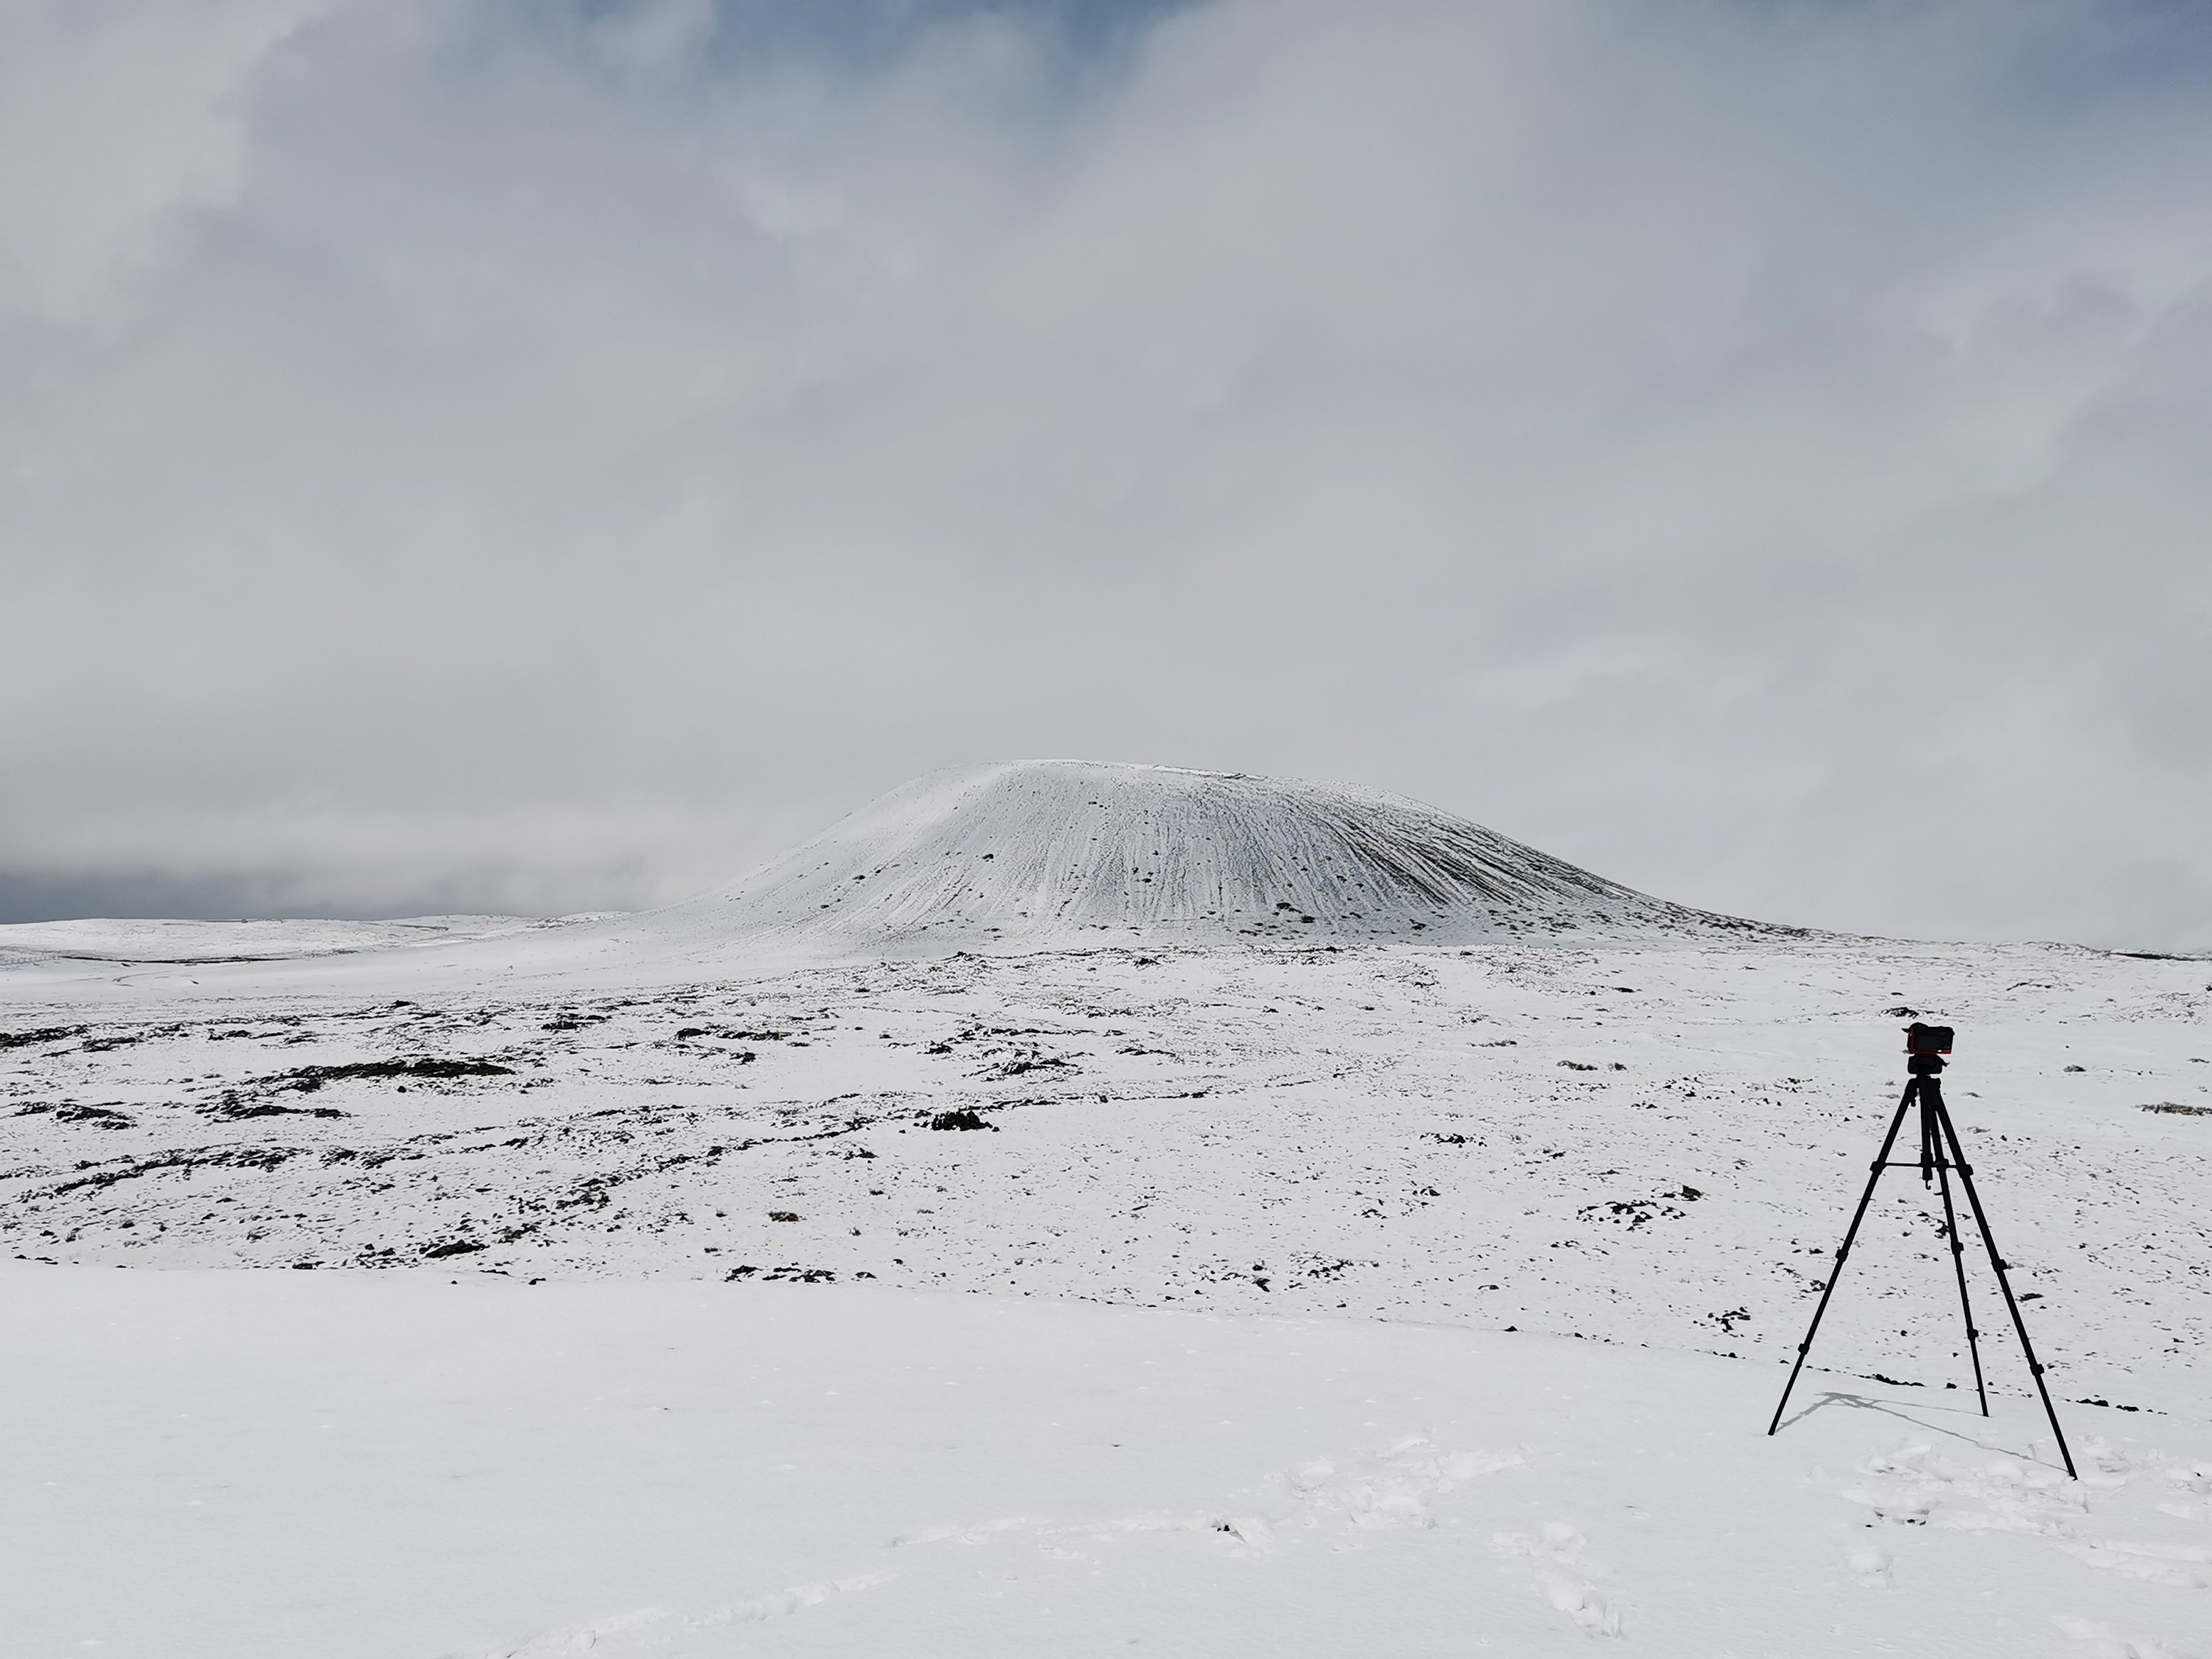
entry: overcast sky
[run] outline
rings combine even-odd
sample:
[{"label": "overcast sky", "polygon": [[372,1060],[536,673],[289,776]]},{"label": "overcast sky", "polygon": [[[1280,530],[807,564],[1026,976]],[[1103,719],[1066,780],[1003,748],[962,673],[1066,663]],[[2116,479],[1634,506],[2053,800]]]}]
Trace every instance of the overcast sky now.
[{"label": "overcast sky", "polygon": [[915,773],[977,759],[1073,756],[1347,780],[1407,793],[1666,897],[1778,921],[1935,937],[2054,938],[2145,949],[2212,947],[2212,20],[2198,4],[1354,0],[1152,5],[391,0],[6,0],[0,40],[0,917],[634,908],[719,884]]}]

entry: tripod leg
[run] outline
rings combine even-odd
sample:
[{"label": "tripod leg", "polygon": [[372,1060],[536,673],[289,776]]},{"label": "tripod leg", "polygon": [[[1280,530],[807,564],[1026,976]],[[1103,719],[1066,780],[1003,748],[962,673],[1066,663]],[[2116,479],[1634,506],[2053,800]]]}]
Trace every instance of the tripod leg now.
[{"label": "tripod leg", "polygon": [[2038,1361],[2007,1275],[2007,1263],[2000,1257],[1954,1128],[1937,1091],[1935,1109],[2001,1290],[2069,1477],[2079,1478],[2044,1378],[2044,1366]]},{"label": "tripod leg", "polygon": [[1776,1432],[1844,1264],[1906,1115],[1917,1100],[1923,1079],[1917,1077],[1910,1080],[1871,1169],[1869,1180],[1841,1244],[1804,1340],[1798,1345],[1796,1358],[1767,1432],[1771,1436]]},{"label": "tripod leg", "polygon": [[1941,1188],[1947,1236],[1953,1257],[1981,1413],[1986,1417],[1989,1413],[1984,1374],[1978,1346],[1978,1333],[1974,1324],[1963,1266],[1964,1244],[1960,1237],[1948,1176],[1950,1160],[1946,1158],[1936,1164]]}]

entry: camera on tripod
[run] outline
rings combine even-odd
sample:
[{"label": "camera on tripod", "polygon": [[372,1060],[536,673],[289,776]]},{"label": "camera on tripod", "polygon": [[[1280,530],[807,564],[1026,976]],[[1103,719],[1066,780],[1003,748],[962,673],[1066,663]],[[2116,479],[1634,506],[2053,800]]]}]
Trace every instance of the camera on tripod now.
[{"label": "camera on tripod", "polygon": [[[1989,1415],[1988,1393],[1964,1264],[1965,1248],[1952,1195],[1954,1176],[1962,1189],[2069,1478],[2079,1477],[2009,1281],[2007,1262],[2000,1256],[1972,1178],[1972,1171],[1942,1098],[1939,1075],[1954,1045],[1954,1029],[1917,1022],[1905,1028],[1909,1080],[1871,1169],[1870,1176],[1826,1281],[1816,1281],[1820,1299],[1767,1431],[1775,1435],[1885,1170],[1917,1168],[1923,1182],[1938,1188],[1942,1212],[1941,1237],[1948,1242],[1953,1262],[1981,1414]],[[1892,1159],[1905,1121],[1917,1106],[1919,1116],[1919,1157],[1916,1159]]]},{"label": "camera on tripod", "polygon": [[1905,1029],[1908,1071],[1915,1076],[1932,1076],[1944,1069],[1942,1057],[1951,1052],[1954,1033],[1954,1028],[1928,1025],[1917,1021]]}]

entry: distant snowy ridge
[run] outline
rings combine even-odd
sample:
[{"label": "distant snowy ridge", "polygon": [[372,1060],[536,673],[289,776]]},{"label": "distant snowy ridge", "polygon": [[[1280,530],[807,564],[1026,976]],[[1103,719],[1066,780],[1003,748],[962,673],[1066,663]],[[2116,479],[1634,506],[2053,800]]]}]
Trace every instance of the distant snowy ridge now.
[{"label": "distant snowy ridge", "polygon": [[422,947],[550,928],[569,923],[613,919],[610,916],[577,916],[553,922],[522,916],[459,914],[387,920],[200,919],[94,918],[0,926],[0,964],[56,960],[97,963],[193,964],[270,961]]},{"label": "distant snowy ridge", "polygon": [[733,941],[885,956],[930,955],[960,949],[1054,949],[1088,945],[1393,940],[1459,944],[1546,937],[1785,932],[1654,899],[1404,796],[1352,786],[1140,765],[1028,760],[928,773],[882,796],[814,840],[725,889],[636,920],[648,929],[686,944]]}]

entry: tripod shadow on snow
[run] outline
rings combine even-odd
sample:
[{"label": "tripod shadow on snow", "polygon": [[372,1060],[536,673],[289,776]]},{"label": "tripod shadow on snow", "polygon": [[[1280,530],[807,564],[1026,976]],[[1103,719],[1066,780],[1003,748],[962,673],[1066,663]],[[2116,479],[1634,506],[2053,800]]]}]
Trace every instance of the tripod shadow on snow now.
[{"label": "tripod shadow on snow", "polygon": [[1978,1413],[1961,1408],[1954,1411],[1931,1404],[1906,1408],[1908,1403],[1831,1389],[1823,1393],[1784,1419],[1780,1427],[1784,1431],[1828,1407],[1836,1407],[1888,1416],[1925,1432],[1946,1436],[1985,1451],[2039,1463],[2045,1460],[2030,1449],[1996,1443],[1987,1435],[1997,1428],[1994,1419],[1983,1419]]}]

